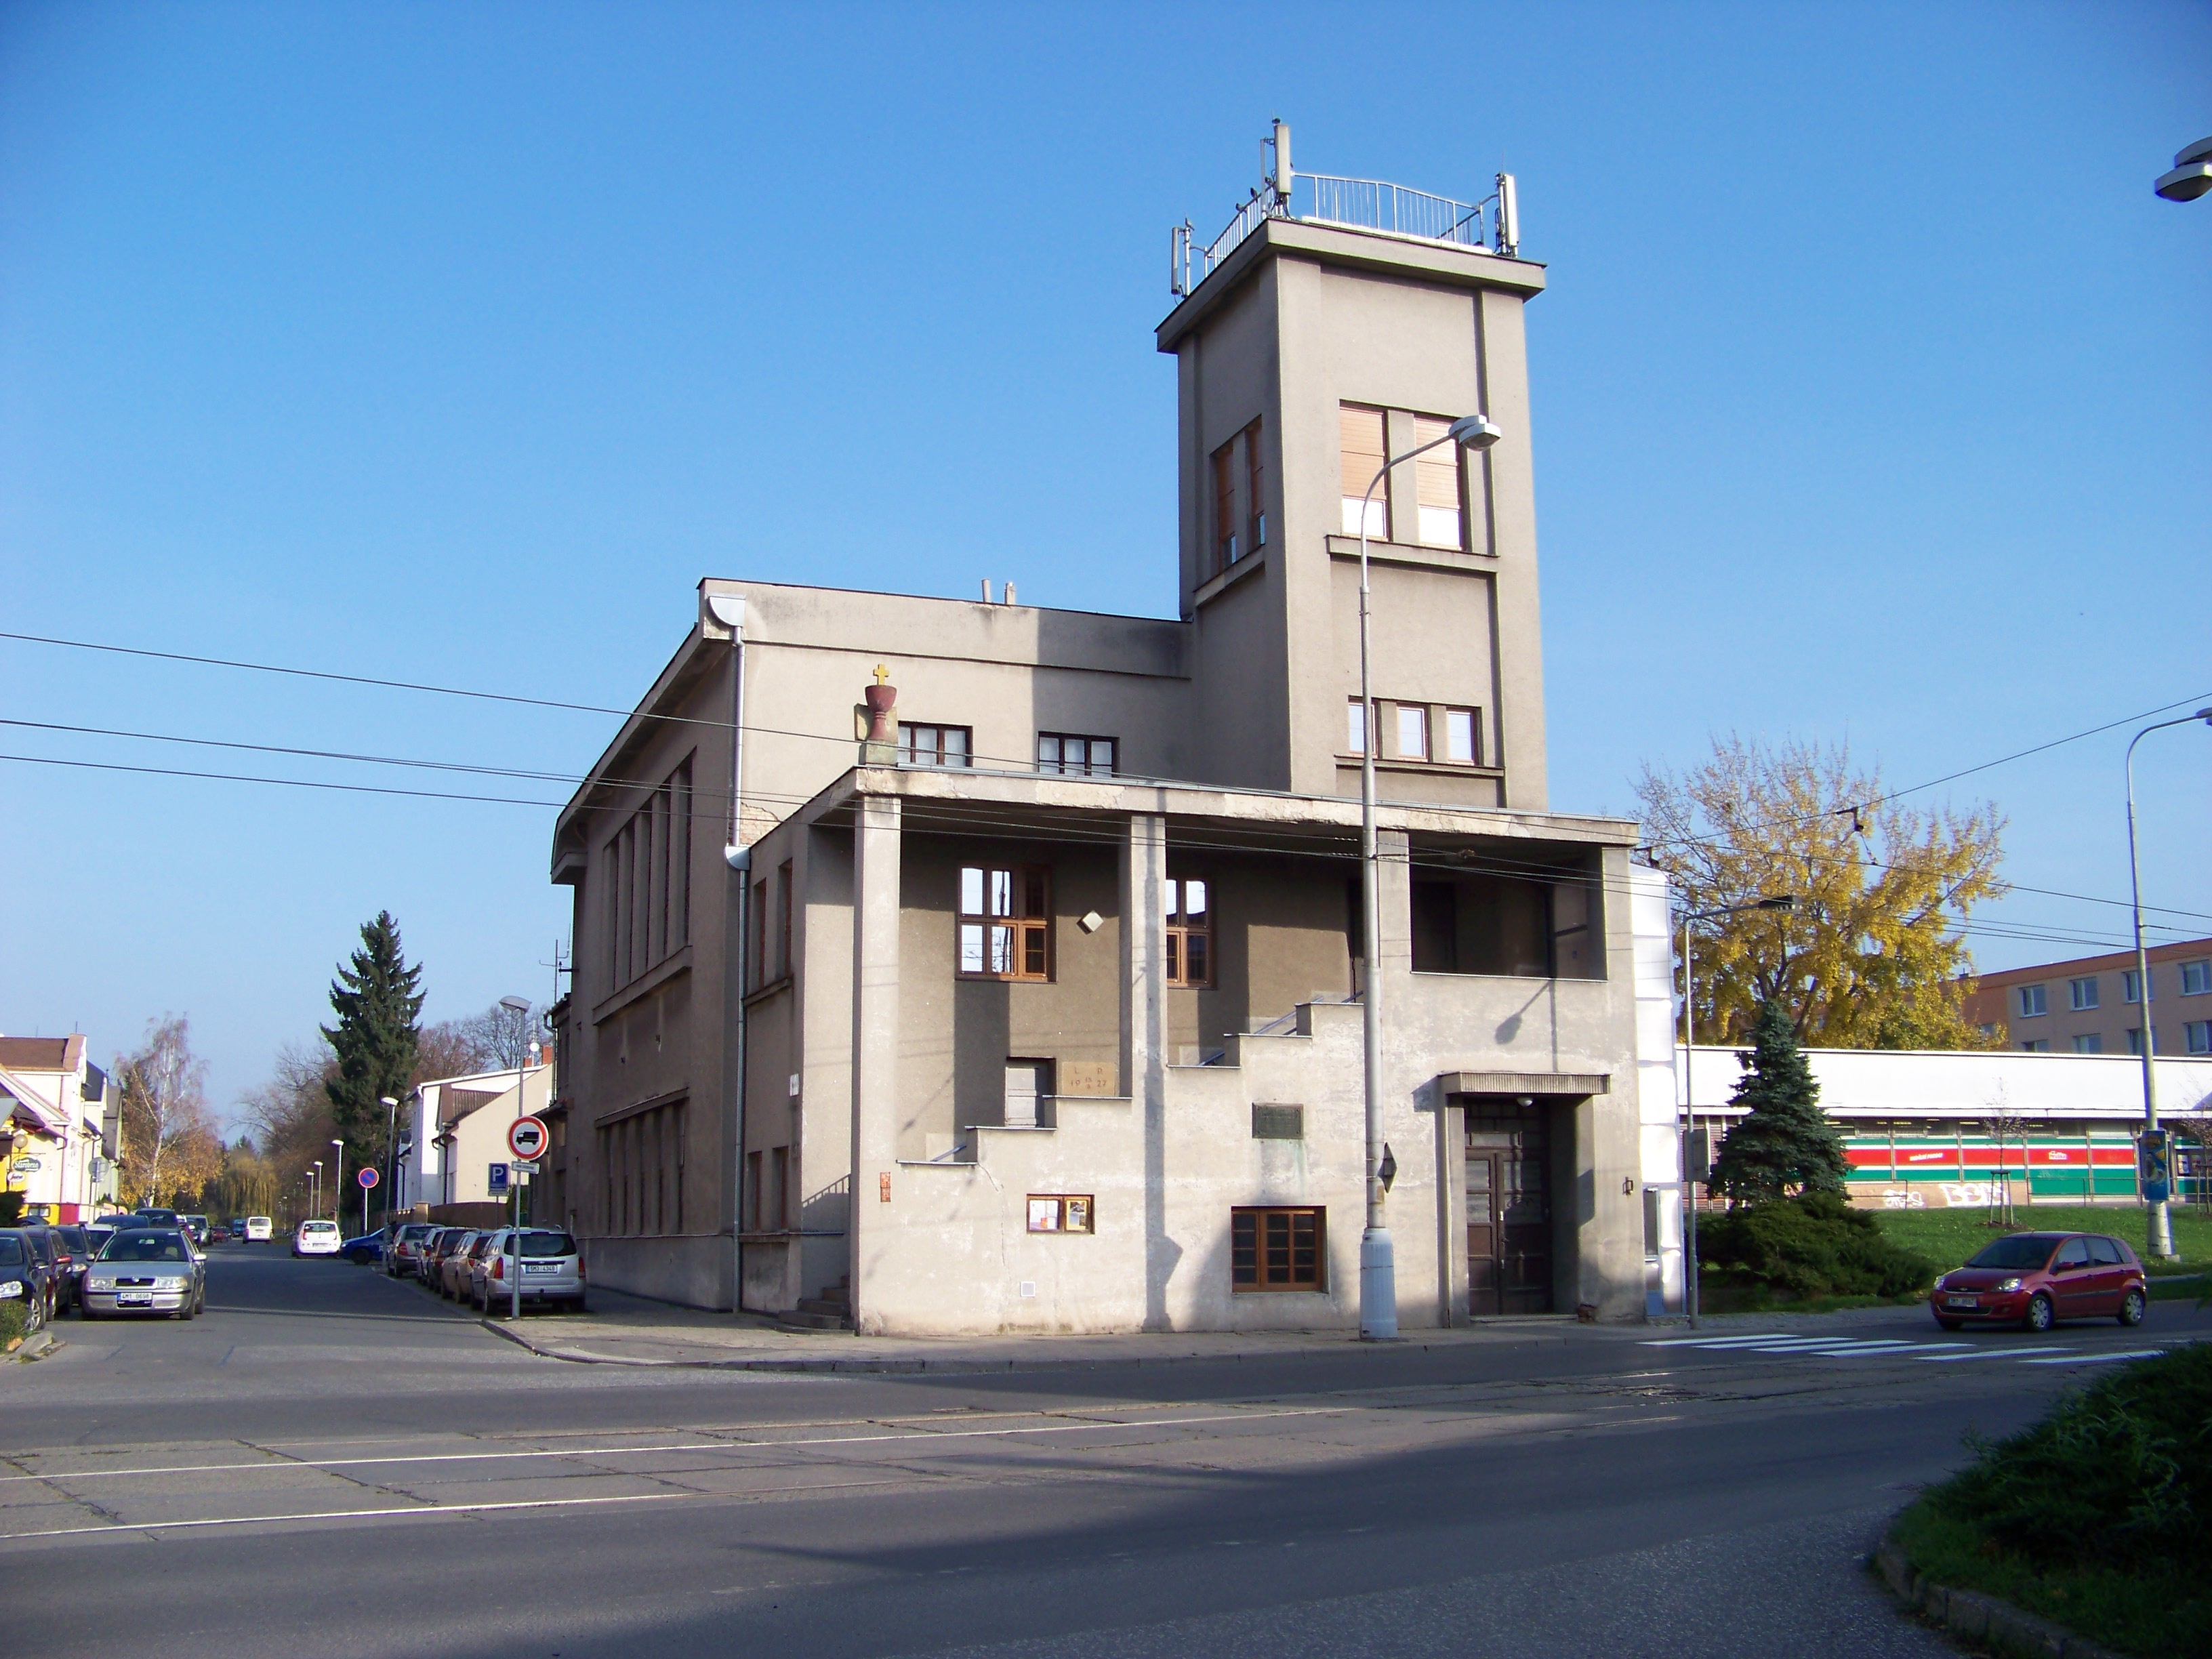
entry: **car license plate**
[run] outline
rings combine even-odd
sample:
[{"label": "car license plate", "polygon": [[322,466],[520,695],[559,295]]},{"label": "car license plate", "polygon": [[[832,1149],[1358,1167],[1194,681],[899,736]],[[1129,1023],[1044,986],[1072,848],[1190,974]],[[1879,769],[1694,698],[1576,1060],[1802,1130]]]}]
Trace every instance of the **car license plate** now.
[{"label": "car license plate", "polygon": [[560,1263],[532,1263],[525,1262],[524,1270],[526,1274],[544,1274],[557,1273]]},{"label": "car license plate", "polygon": [[153,1297],[145,1293],[134,1294],[125,1293],[117,1295],[117,1304],[119,1308],[139,1307],[151,1308]]},{"label": "car license plate", "polygon": [[1946,1298],[1946,1304],[1949,1308],[1972,1310],[1978,1306],[1978,1299],[1972,1297],[1951,1296]]}]

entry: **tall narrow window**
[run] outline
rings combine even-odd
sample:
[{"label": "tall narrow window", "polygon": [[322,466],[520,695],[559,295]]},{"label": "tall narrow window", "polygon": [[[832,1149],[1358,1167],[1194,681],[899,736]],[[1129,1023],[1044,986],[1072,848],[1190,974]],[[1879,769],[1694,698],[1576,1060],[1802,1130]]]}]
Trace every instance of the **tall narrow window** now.
[{"label": "tall narrow window", "polygon": [[1266,496],[1261,422],[1255,419],[1243,433],[1245,457],[1245,520],[1248,552],[1256,551],[1267,544]]},{"label": "tall narrow window", "polygon": [[[1460,447],[1447,441],[1413,458],[1419,515],[1419,539],[1425,545],[1462,549],[1462,465]],[[1413,437],[1416,448],[1448,437],[1450,423],[1439,418],[1415,416]]]},{"label": "tall narrow window", "polygon": [[1208,886],[1203,879],[1170,878],[1165,884],[1165,922],[1168,984],[1173,987],[1200,987],[1211,984],[1213,957]]},{"label": "tall narrow window", "polygon": [[1429,757],[1428,708],[1424,705],[1401,704],[1396,708],[1397,755],[1401,758],[1425,760]]},{"label": "tall narrow window", "polygon": [[1448,708],[1445,712],[1445,743],[1443,758],[1449,763],[1462,764],[1479,764],[1480,758],[1478,711],[1464,708]]},{"label": "tall narrow window", "polygon": [[1218,571],[1227,568],[1240,556],[1237,530],[1237,518],[1235,495],[1234,441],[1217,450],[1212,456],[1212,475],[1214,498],[1214,568]]},{"label": "tall narrow window", "polygon": [[899,723],[899,760],[901,764],[934,767],[963,768],[971,765],[971,728],[903,722]]},{"label": "tall narrow window", "polygon": [[769,890],[767,880],[763,878],[752,885],[750,949],[752,964],[752,983],[756,989],[768,982],[769,975],[767,946],[768,936],[766,921]]},{"label": "tall narrow window", "polygon": [[1048,872],[1042,866],[1024,866],[1009,867],[966,866],[960,869],[956,971],[963,977],[1042,981],[1050,979],[1050,921]]},{"label": "tall narrow window", "polygon": [[792,860],[786,860],[781,865],[778,875],[780,908],[778,961],[781,975],[789,976],[793,970],[793,884],[794,866]]},{"label": "tall narrow window", "polygon": [[1353,698],[1347,702],[1347,738],[1346,752],[1356,755],[1364,754],[1366,746],[1366,722],[1364,708],[1360,699]]},{"label": "tall narrow window", "polygon": [[1343,501],[1343,533],[1352,537],[1361,533],[1363,498],[1365,501],[1366,534],[1374,538],[1390,539],[1387,483],[1376,486],[1372,498],[1366,496],[1369,485],[1382,465],[1386,456],[1384,416],[1382,410],[1340,404],[1341,491]]},{"label": "tall narrow window", "polygon": [[1116,739],[1110,738],[1060,733],[1040,733],[1038,742],[1038,771],[1045,774],[1111,776],[1115,769]]}]

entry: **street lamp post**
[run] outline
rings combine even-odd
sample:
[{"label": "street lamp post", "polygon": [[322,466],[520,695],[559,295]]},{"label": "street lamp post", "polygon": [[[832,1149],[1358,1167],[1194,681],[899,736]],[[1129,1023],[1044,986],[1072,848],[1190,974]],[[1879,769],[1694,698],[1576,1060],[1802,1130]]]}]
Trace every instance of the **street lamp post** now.
[{"label": "street lamp post", "polygon": [[395,1181],[397,1164],[396,1115],[398,1102],[395,1097],[380,1097],[380,1102],[387,1107],[387,1126],[386,1185],[386,1223],[385,1230],[388,1243],[393,1229],[391,1218],[397,1194]]},{"label": "street lamp post", "polygon": [[1684,1119],[1680,1134],[1680,1194],[1683,1218],[1685,1269],[1685,1310],[1690,1328],[1698,1328],[1698,1276],[1696,1250],[1698,1208],[1692,1200],[1688,1152],[1695,1133],[1694,1095],[1692,1090],[1692,1069],[1693,1060],[1693,981],[1691,924],[1697,921],[1755,911],[1786,912],[1794,908],[1796,896],[1785,894],[1763,897],[1750,903],[1685,913],[1682,917],[1682,951],[1684,967]]},{"label": "street lamp post", "polygon": [[[511,1296],[511,1320],[520,1322],[520,1231],[522,1223],[521,1182],[511,1176],[509,1185],[514,1199],[514,1222],[508,1232],[509,1257],[508,1272]],[[528,1030],[526,1019],[531,1006],[527,998],[507,996],[501,999],[501,1006],[518,1017],[517,1120],[526,1113],[524,1098],[528,1050]]]},{"label": "street lamp post", "polygon": [[319,1218],[320,1182],[323,1164],[322,1160],[314,1160],[312,1173],[313,1182],[310,1197],[312,1214]]},{"label": "street lamp post", "polygon": [[337,1153],[331,1188],[333,1206],[332,1219],[339,1224],[342,1238],[342,1212],[343,1167],[343,1142],[342,1138],[334,1138],[331,1143]]},{"label": "street lamp post", "polygon": [[1470,451],[1486,451],[1502,436],[1501,429],[1480,414],[1454,421],[1445,436],[1384,460],[1363,495],[1359,516],[1359,661],[1361,690],[1363,933],[1367,971],[1362,989],[1366,1204],[1360,1255],[1360,1334],[1363,1340],[1390,1340],[1398,1338],[1393,1246],[1384,1214],[1383,1148],[1380,1089],[1382,1052],[1379,903],[1375,755],[1376,734],[1370,674],[1370,594],[1368,520],[1372,496],[1393,467],[1446,443],[1455,443]]},{"label": "street lamp post", "polygon": [[[2136,732],[2127,748],[2124,763],[2132,913],[2138,996],[2142,1024],[2140,1046],[2145,1134],[2154,1134],[2159,1128],[2154,1060],[2154,1024],[2152,1010],[2153,988],[2148,971],[2141,901],[2132,765],[2136,745],[2151,732],[2203,721],[2212,726],[2212,707],[2206,707],[2188,716],[2152,724]],[[2147,1248],[2153,1257],[2170,1260],[2175,1255],[2167,1202],[2163,1198],[2148,1205]]]}]

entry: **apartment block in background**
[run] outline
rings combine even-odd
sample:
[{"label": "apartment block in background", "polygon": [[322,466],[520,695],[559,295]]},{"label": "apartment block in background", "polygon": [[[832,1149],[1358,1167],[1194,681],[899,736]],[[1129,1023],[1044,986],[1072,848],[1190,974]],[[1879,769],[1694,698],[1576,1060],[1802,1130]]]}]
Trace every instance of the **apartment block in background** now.
[{"label": "apartment block in background", "polygon": [[[1965,1017],[1988,1036],[2002,1037],[2006,1047],[2029,1052],[2140,1054],[2145,1020],[2135,952],[2127,951],[1982,974],[1964,1005]],[[2212,1056],[2212,938],[2154,945],[2147,951],[2151,984],[2150,1012],[2154,1053],[2164,1055]]]}]

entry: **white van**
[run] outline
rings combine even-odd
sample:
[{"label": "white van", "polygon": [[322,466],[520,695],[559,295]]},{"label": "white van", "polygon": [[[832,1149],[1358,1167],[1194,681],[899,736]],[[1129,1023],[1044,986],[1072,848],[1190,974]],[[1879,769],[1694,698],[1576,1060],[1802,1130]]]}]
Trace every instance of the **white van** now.
[{"label": "white van", "polygon": [[254,1215],[244,1218],[244,1237],[248,1242],[268,1242],[273,1237],[273,1223],[271,1218],[264,1215]]}]

